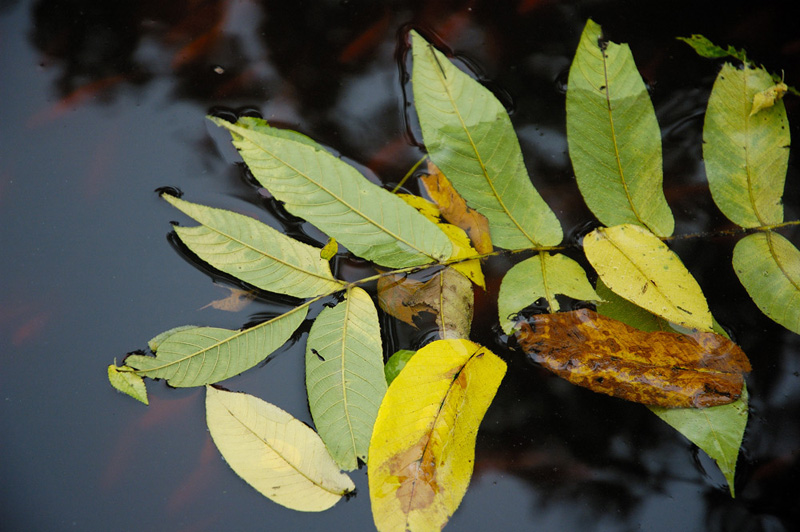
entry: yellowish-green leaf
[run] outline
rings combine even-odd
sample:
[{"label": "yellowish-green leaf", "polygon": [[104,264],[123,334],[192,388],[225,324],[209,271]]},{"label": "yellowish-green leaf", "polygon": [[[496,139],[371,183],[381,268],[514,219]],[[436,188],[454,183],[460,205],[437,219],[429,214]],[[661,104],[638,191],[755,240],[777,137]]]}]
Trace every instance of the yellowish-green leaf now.
[{"label": "yellowish-green leaf", "polygon": [[299,242],[252,218],[233,212],[191,203],[164,193],[162,198],[203,225],[191,228],[176,226],[174,230],[184,244],[202,259],[217,269],[264,290],[304,298],[334,292],[343,288],[344,284],[332,276],[328,262],[322,259],[318,248]]},{"label": "yellowish-green leaf", "polygon": [[270,127],[261,119],[243,117],[235,124],[212,117],[214,123],[230,130],[235,145],[256,179],[275,197],[283,202],[289,212],[310,222],[357,255],[384,266],[398,268],[425,264],[446,259],[452,252],[449,240],[434,224],[393,194],[370,182],[354,168],[312,141],[293,132]]},{"label": "yellowish-green leaf", "polygon": [[[457,260],[478,255],[477,251],[471,245],[470,240],[466,232],[461,228],[451,224],[439,224],[440,229],[450,238],[453,248],[453,254],[449,260]],[[485,280],[479,259],[474,259],[455,263],[450,266],[455,270],[460,273],[485,290]]]},{"label": "yellowish-green leaf", "polygon": [[369,295],[362,288],[354,287],[346,291],[345,300],[332,308],[324,308],[315,321],[308,336],[306,352],[306,382],[310,410],[317,430],[339,467],[345,470],[355,470],[358,466],[358,459],[366,463],[373,424],[387,387],[383,365],[383,355],[377,311]]},{"label": "yellowish-green leaf", "polygon": [[722,212],[737,225],[748,228],[783,222],[782,198],[789,155],[790,135],[788,121],[782,100],[775,101],[771,107],[755,112],[753,102],[757,95],[773,87],[772,77],[764,70],[750,66],[740,69],[726,63],[718,75],[708,102],[703,133],[703,157],[712,197]]},{"label": "yellowish-green leaf", "polygon": [[736,244],[733,255],[733,267],[738,277],[750,296],[762,312],[776,322],[796,333],[800,334],[800,251],[781,235],[773,232],[762,232],[746,236]]},{"label": "yellowish-green leaf", "polygon": [[506,364],[489,350],[466,340],[440,340],[423,347],[409,361],[390,386],[379,411],[371,441],[368,468],[370,496],[374,521],[380,531],[418,531],[441,530],[459,505],[468,487],[473,469],[476,434],[481,421],[506,371]]},{"label": "yellowish-green leaf", "polygon": [[602,41],[601,27],[589,19],[584,29],[569,74],[566,104],[569,152],[578,185],[586,204],[600,221],[609,226],[628,223],[644,226],[659,236],[668,236],[674,231],[674,219],[663,192],[661,136],[654,109],[645,86],[638,72],[628,45]]},{"label": "yellowish-green leaf", "polygon": [[498,295],[498,314],[502,329],[508,334],[512,333],[514,326],[514,315],[540,298],[545,298],[549,305],[551,312],[557,312],[561,309],[555,295],[560,294],[576,299],[596,302],[600,299],[589,282],[583,269],[577,262],[561,254],[540,253],[513,266],[503,278]]},{"label": "yellowish-green leaf", "polygon": [[131,369],[125,366],[119,367],[113,364],[108,366],[108,377],[111,385],[117,390],[130,396],[146,405],[149,405],[145,384],[142,378]]},{"label": "yellowish-green leaf", "polygon": [[334,238],[330,238],[323,248],[320,251],[320,256],[323,260],[328,261],[334,257],[338,252],[338,244]]},{"label": "yellowish-green leaf", "polygon": [[219,390],[207,386],[206,411],[208,428],[215,444],[230,467],[244,480],[262,494],[279,504],[298,511],[314,512],[329,509],[344,495],[354,490],[355,486],[348,476],[340,472],[318,435],[308,426],[276,406],[250,395]]},{"label": "yellowish-green leaf", "polygon": [[626,224],[607,228],[598,228],[584,237],[584,250],[587,258],[603,281],[610,289],[624,298],[666,320],[684,327],[707,331],[712,330],[712,320],[708,305],[699,285],[680,260],[664,243],[649,231],[637,225]]},{"label": "yellowish-green leaf", "polygon": [[788,91],[788,86],[782,82],[774,85],[762,91],[755,94],[753,98],[753,102],[751,111],[749,115],[751,117],[763,109],[771,107],[782,98],[784,94]]},{"label": "yellowish-green leaf", "polygon": [[492,242],[499,247],[513,249],[556,245],[562,240],[562,231],[559,221],[532,185],[524,164],[518,140],[506,110],[489,90],[460,70],[416,32],[412,31],[413,72],[412,79],[414,98],[424,142],[431,159],[442,171],[469,205],[488,218]]},{"label": "yellowish-green leaf", "polygon": [[[673,409],[651,406],[647,407],[654,413],[714,459],[727,481],[731,495],[735,494],[734,480],[736,464],[748,417],[748,394],[745,386],[739,399],[731,404],[702,409],[690,408],[681,408]],[[645,331],[654,331],[671,330],[668,323],[643,309],[621,298],[598,281],[597,293],[605,300],[596,306],[599,313]],[[725,332],[715,324],[715,332],[728,336]]]},{"label": "yellowish-green leaf", "polygon": [[307,315],[307,306],[300,306],[284,314],[247,329],[239,331],[209,327],[195,327],[181,328],[154,338],[151,342],[156,356],[131,355],[125,359],[125,364],[134,369],[141,376],[166,379],[171,386],[178,387],[198,386],[218,382],[238,374],[258,364],[288,340]]}]

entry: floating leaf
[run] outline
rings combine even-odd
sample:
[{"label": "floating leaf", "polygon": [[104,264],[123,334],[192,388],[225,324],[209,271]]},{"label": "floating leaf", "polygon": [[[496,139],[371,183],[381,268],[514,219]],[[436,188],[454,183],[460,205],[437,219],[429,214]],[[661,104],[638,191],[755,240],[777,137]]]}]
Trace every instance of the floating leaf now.
[{"label": "floating leaf", "polygon": [[208,428],[214,442],[226,461],[237,474],[260,493],[281,505],[299,511],[323,511],[333,506],[343,496],[353,491],[355,486],[348,476],[341,473],[319,437],[310,427],[276,406],[246,394],[229,392],[207,387],[206,407]]},{"label": "floating leaf", "polygon": [[555,294],[562,294],[575,299],[597,302],[599,298],[590,284],[582,267],[575,261],[561,254],[540,253],[513,266],[503,278],[498,295],[498,311],[501,327],[508,334],[512,333],[514,326],[514,315],[540,298],[546,298],[552,313],[561,310]]},{"label": "floating leaf", "polygon": [[774,321],[794,332],[800,334],[800,251],[781,235],[773,232],[759,232],[745,237],[736,244],[733,254],[733,267],[740,281],[761,311]]},{"label": "floating leaf", "polygon": [[476,434],[481,421],[506,371],[506,364],[489,350],[466,340],[442,340],[429,344],[418,351],[392,383],[381,406],[371,440],[368,473],[373,516],[377,528],[382,531],[396,531],[439,530],[445,525],[462,500],[472,475]]},{"label": "floating leaf", "polygon": [[569,152],[578,185],[587,205],[599,220],[608,226],[627,223],[645,226],[658,236],[667,236],[673,233],[674,221],[663,192],[661,136],[654,109],[645,86],[637,70],[628,45],[602,41],[601,27],[589,19],[584,29],[569,75],[566,103]]},{"label": "floating leaf", "polygon": [[782,98],[784,94],[788,91],[788,87],[785,83],[781,82],[755,94],[753,98],[753,103],[751,111],[749,115],[751,117],[760,111],[771,107]]},{"label": "floating leaf", "polygon": [[741,70],[726,63],[718,75],[709,99],[703,132],[703,157],[712,197],[725,216],[741,227],[751,228],[783,222],[783,207],[781,201],[788,164],[790,137],[788,121],[783,103],[779,100],[770,109],[751,116],[755,95],[773,86],[771,77],[765,70],[748,66]]},{"label": "floating leaf", "polygon": [[607,286],[622,297],[669,321],[685,327],[709,331],[712,327],[712,318],[705,298],[698,284],[677,256],[662,242],[647,230],[635,225],[628,224],[607,228],[598,228],[584,237],[584,250],[587,258]]},{"label": "floating leaf", "polygon": [[299,326],[307,314],[307,307],[302,306],[245,330],[239,331],[208,327],[196,327],[182,328],[165,336],[160,335],[151,341],[151,345],[158,345],[154,356],[132,355],[125,358],[125,365],[135,369],[140,376],[166,379],[171,386],[178,387],[198,386],[218,382],[238,374],[258,364],[284,343]]},{"label": "floating leaf", "polygon": [[[461,228],[451,224],[439,224],[440,229],[449,237],[453,246],[453,254],[449,260],[458,260],[468,258],[477,254],[476,250],[472,247],[466,232]],[[485,280],[479,259],[474,259],[453,263],[450,267],[463,275],[478,286],[485,289]]]},{"label": "floating leaf", "polygon": [[130,396],[146,405],[149,405],[145,384],[142,378],[127,367],[118,367],[113,364],[108,366],[108,376],[110,384],[117,390]]},{"label": "floating leaf", "polygon": [[729,45],[726,50],[716,45],[704,36],[699,34],[694,34],[689,37],[677,37],[677,39],[685,42],[691,46],[699,56],[709,58],[718,58],[730,56],[740,60],[744,63],[748,63],[744,50],[738,50]]},{"label": "floating leaf", "polygon": [[520,347],[542,366],[572,383],[605,394],[635,402],[672,408],[683,407],[703,408],[731,403],[742,395],[743,373],[751,371],[749,361],[738,346],[722,336],[709,332],[698,332],[688,335],[669,332],[644,332],[586,309],[561,313],[535,315],[519,323],[516,337]]},{"label": "floating leaf", "polygon": [[405,322],[416,326],[415,319],[420,313],[427,312],[433,313],[441,338],[467,338],[470,332],[473,313],[474,297],[470,281],[452,268],[443,268],[425,281],[420,281],[401,274],[391,274],[382,276],[378,281],[378,300],[382,309],[389,314]]},{"label": "floating leaf", "polygon": [[385,365],[384,369],[387,385],[390,385],[400,372],[404,368],[408,361],[416,352],[411,350],[398,350],[389,358]]},{"label": "floating leaf", "polygon": [[330,238],[323,248],[320,251],[320,257],[324,260],[328,261],[334,257],[338,252],[338,244],[335,238]]},{"label": "floating leaf", "polygon": [[200,258],[216,268],[263,290],[304,298],[334,292],[343,288],[344,284],[332,276],[328,262],[320,258],[320,249],[304,244],[252,218],[233,212],[195,204],[164,194],[162,198],[203,225],[190,228],[175,226],[174,230],[184,244]]},{"label": "floating leaf", "polygon": [[[734,496],[734,476],[737,459],[748,417],[748,395],[746,384],[742,389],[741,397],[735,402],[725,405],[702,409],[686,408],[669,408],[650,406],[648,408],[714,459],[729,484],[731,495]],[[605,300],[597,306],[599,313],[624,322],[645,331],[668,330],[669,324],[665,321],[621,298],[598,282],[597,292]]]},{"label": "floating leaf", "polygon": [[235,125],[212,116],[212,121],[230,131],[235,145],[254,176],[274,197],[283,202],[289,212],[310,222],[359,256],[385,266],[398,268],[419,265],[444,260],[452,253],[450,242],[438,227],[394,195],[369,181],[355,169],[305,137],[298,141],[297,134],[270,127],[261,119],[242,117]]},{"label": "floating leaf", "polygon": [[255,295],[253,292],[229,287],[223,287],[230,292],[229,296],[222,299],[215,300],[200,308],[200,310],[210,307],[220,310],[231,312],[239,312],[255,299]]},{"label": "floating leaf", "polygon": [[443,218],[452,224],[464,230],[468,235],[478,253],[483,254],[491,252],[493,248],[490,235],[489,223],[486,217],[473,209],[469,208],[465,201],[453,187],[451,183],[437,167],[432,162],[428,160],[428,174],[421,176],[420,180],[426,191],[437,205]]},{"label": "floating leaf", "polygon": [[412,77],[414,99],[425,145],[431,159],[444,173],[470,205],[489,220],[491,239],[498,247],[513,249],[556,245],[562,240],[562,233],[559,221],[532,185],[524,165],[519,144],[506,110],[490,91],[453,65],[444,54],[435,49],[416,32],[412,31],[413,70]]},{"label": "floating leaf", "polygon": [[439,224],[441,221],[441,213],[437,205],[419,196],[410,194],[398,193],[397,196],[410,205],[432,222]]},{"label": "floating leaf", "polygon": [[358,468],[358,459],[366,462],[372,428],[387,386],[383,366],[383,354],[377,312],[369,295],[362,288],[354,287],[347,290],[344,300],[333,308],[324,308],[315,321],[308,336],[306,351],[306,382],[310,410],[316,427],[326,446],[337,463],[344,471]]}]

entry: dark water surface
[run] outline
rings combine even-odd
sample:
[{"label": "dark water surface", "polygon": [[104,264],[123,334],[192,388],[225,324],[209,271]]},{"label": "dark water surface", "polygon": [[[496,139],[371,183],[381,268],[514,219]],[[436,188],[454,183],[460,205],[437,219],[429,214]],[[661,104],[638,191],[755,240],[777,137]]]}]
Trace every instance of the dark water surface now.
[{"label": "dark water surface", "polygon": [[[152,191],[159,186],[179,186],[188,200],[244,212],[281,227],[243,176],[224,135],[210,127],[203,116],[214,107],[255,110],[274,123],[298,129],[363,165],[372,178],[395,183],[422,154],[407,138],[402,87],[396,54],[398,30],[407,24],[434,32],[472,67],[509,106],[533,180],[568,230],[591,219],[577,192],[566,151],[564,97],[566,73],[586,18],[595,18],[613,41],[629,43],[652,96],[664,135],[665,184],[679,234],[727,227],[711,201],[700,160],[702,115],[718,64],[698,57],[674,36],[702,32],[718,43],[740,46],[770,70],[785,70],[787,84],[800,85],[800,31],[787,10],[794,2],[567,2],[520,0],[515,2],[229,1],[0,1],[0,230],[3,257],[0,301],[0,529],[12,531],[370,530],[372,526],[365,470],[352,474],[360,494],[322,514],[293,513],[263,498],[232,473],[212,445],[205,426],[202,389],[177,390],[149,381],[150,408],[116,392],[106,382],[106,366],[165,329],[190,324],[237,328],[273,307],[261,300],[235,314],[202,307],[227,293],[204,272],[190,265],[167,241],[171,220],[183,218]],[[699,280],[719,321],[731,328],[753,363],[751,416],[737,475],[738,499],[730,500],[724,480],[709,459],[642,407],[586,392],[550,376],[496,342],[494,300],[478,293],[474,336],[509,361],[509,372],[479,432],[475,479],[447,530],[800,530],[800,338],[761,316],[735,278],[729,261],[735,240],[720,238],[679,242],[674,247]],[[269,364],[225,382],[228,388],[253,393],[310,422],[305,396],[301,342],[278,353]],[[797,219],[800,176],[793,153],[787,178],[786,219]],[[795,140],[800,122],[796,97],[786,99]],[[495,290],[507,263],[500,258],[489,264]],[[397,332],[398,347],[416,342],[420,333]]]}]

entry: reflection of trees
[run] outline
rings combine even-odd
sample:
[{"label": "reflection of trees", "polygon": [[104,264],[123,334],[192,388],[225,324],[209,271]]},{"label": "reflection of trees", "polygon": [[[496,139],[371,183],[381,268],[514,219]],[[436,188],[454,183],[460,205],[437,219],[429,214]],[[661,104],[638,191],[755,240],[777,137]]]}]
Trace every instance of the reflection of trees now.
[{"label": "reflection of trees", "polygon": [[[719,227],[722,222],[708,196],[699,155],[704,101],[714,74],[711,63],[699,61],[672,37],[702,31],[722,44],[735,43],[775,70],[797,63],[792,20],[769,2],[727,2],[725,10],[693,4],[623,8],[623,3],[591,4],[593,13],[584,12],[581,3],[464,1],[438,2],[306,1],[252,3],[215,0],[112,2],[96,0],[38,0],[33,7],[32,42],[60,71],[55,88],[64,99],[79,90],[92,90],[105,97],[115,84],[145,85],[156,78],[170,80],[174,98],[206,106],[259,106],[268,119],[295,126],[375,169],[387,179],[399,178],[420,153],[405,142],[398,69],[392,59],[397,29],[408,22],[434,32],[456,50],[466,52],[465,62],[483,65],[488,76],[513,96],[509,101],[529,166],[542,193],[556,208],[566,230],[588,218],[579,200],[567,157],[541,148],[545,130],[551,145],[565,148],[563,95],[558,87],[587,14],[595,17],[614,40],[630,42],[644,76],[654,85],[653,96],[665,136],[665,174],[670,202],[682,227],[705,232]],[[669,461],[647,459],[671,454],[683,441],[643,408],[574,388],[521,361],[521,353],[498,350],[487,324],[496,321],[494,303],[478,293],[475,338],[512,360],[506,379],[481,433],[476,472],[500,469],[528,481],[546,503],[572,504],[580,500],[597,515],[631,516],[644,498],[658,494],[665,483],[682,477],[691,482],[703,482],[697,471],[667,471]],[[674,245],[699,279],[719,320],[731,326],[756,367],[750,379],[754,408],[739,474],[739,498],[731,501],[724,492],[707,491],[708,529],[726,529],[730,523],[754,523],[781,518],[786,523],[800,523],[798,486],[799,394],[773,391],[798,386],[796,349],[797,339],[761,316],[741,289],[730,267],[731,241],[696,241]],[[790,203],[786,213],[798,212]]]}]

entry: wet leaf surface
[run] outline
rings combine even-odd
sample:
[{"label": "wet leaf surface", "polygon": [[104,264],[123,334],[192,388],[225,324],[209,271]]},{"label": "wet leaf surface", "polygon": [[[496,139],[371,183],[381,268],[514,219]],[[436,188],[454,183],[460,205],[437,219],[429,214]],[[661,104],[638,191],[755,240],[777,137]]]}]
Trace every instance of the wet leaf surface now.
[{"label": "wet leaf surface", "polygon": [[602,393],[630,401],[672,408],[683,407],[699,408],[728,404],[741,397],[744,374],[751,369],[746,356],[734,343],[715,333],[699,332],[687,335],[669,332],[644,332],[586,309],[563,313],[536,315],[518,325],[517,340],[524,351],[545,368],[574,384]]}]

